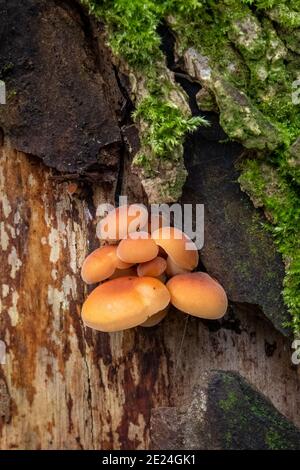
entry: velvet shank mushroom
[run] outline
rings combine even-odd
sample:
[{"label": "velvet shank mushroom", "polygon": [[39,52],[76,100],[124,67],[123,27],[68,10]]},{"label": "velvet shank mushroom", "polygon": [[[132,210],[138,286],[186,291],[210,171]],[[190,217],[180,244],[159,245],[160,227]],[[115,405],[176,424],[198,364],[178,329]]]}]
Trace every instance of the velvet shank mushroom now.
[{"label": "velvet shank mushroom", "polygon": [[154,240],[150,236],[147,232],[135,232],[128,235],[128,238],[121,240],[118,246],[117,251],[117,255],[123,262],[130,263],[143,263],[151,260],[157,257],[158,251],[158,247]]},{"label": "velvet shank mushroom", "polygon": [[113,274],[109,277],[109,280],[115,279],[121,277],[133,277],[137,275],[137,271],[135,266],[132,266],[132,267],[125,269],[119,269],[117,268]]},{"label": "velvet shank mushroom", "polygon": [[109,212],[107,216],[99,223],[99,238],[103,240],[113,241],[117,241],[127,237],[128,234],[135,231],[140,230],[145,227],[148,221],[148,211],[143,205],[135,204],[130,205],[123,205]]},{"label": "velvet shank mushroom", "polygon": [[167,263],[165,259],[159,256],[147,262],[141,263],[138,265],[137,269],[137,273],[139,277],[145,276],[158,277],[162,275],[165,271],[167,266]]},{"label": "velvet shank mushroom", "polygon": [[149,217],[148,222],[147,229],[148,230],[144,229],[150,233],[154,232],[156,230],[166,226],[169,226],[168,222],[165,216],[162,214],[161,213],[157,214],[153,213],[155,214],[150,214]]},{"label": "velvet shank mushroom", "polygon": [[165,309],[153,315],[140,325],[142,327],[147,327],[147,328],[155,326],[161,322],[166,316],[168,312],[168,307],[165,308]]},{"label": "velvet shank mushroom", "polygon": [[209,319],[218,319],[225,315],[227,309],[228,303],[226,294],[222,286],[215,280],[207,274],[202,272],[193,272],[195,273],[180,274],[173,277],[167,282],[167,287],[169,290],[171,297],[171,303],[178,309],[186,313],[199,317]]},{"label": "velvet shank mushroom", "polygon": [[170,277],[172,277],[178,274],[182,274],[187,273],[190,271],[177,265],[170,256],[168,256],[166,261],[167,265],[166,270],[166,274]]},{"label": "velvet shank mushroom", "polygon": [[128,269],[133,264],[125,263],[117,257],[117,246],[106,246],[97,249],[87,256],[82,266],[81,272],[81,276],[84,281],[88,284],[92,284],[103,281],[113,275],[116,269]]},{"label": "velvet shank mushroom", "polygon": [[82,319],[86,325],[97,330],[105,332],[112,332],[131,328],[140,325],[157,313],[165,309],[169,303],[170,299],[170,295],[166,286],[157,279],[149,277],[122,277],[104,283],[97,287],[88,297],[84,303],[82,309]]},{"label": "velvet shank mushroom", "polygon": [[167,254],[171,259],[178,267],[188,271],[195,269],[198,264],[199,258],[198,251],[196,245],[190,240],[188,236],[178,229],[173,227],[163,227],[152,232],[152,237],[155,241],[157,245],[161,247]]}]

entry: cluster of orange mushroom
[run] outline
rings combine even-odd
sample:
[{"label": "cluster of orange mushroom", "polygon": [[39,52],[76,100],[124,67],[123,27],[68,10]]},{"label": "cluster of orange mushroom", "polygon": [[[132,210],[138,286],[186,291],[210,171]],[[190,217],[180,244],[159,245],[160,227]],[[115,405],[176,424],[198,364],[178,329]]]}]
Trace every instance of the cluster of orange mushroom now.
[{"label": "cluster of orange mushroom", "polygon": [[219,319],[226,313],[228,303],[226,294],[222,286],[205,272],[192,272],[198,267],[199,257],[197,247],[184,232],[174,227],[166,226],[164,218],[160,215],[148,217],[148,212],[144,206],[134,205],[124,205],[109,212],[100,224],[100,237],[105,244],[91,253],[84,261],[81,272],[82,278],[87,284],[100,283],[87,298],[82,307],[82,318],[86,326],[105,332],[113,332],[138,326],[149,327],[156,326],[167,314],[170,303],[179,310],[190,315],[208,319]]}]

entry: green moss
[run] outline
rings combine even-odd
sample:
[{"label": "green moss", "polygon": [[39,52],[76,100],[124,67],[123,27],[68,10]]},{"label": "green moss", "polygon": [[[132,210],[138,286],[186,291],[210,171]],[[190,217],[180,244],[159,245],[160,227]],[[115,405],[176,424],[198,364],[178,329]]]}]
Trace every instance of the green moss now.
[{"label": "green moss", "polygon": [[[270,220],[266,227],[274,236],[279,252],[283,255],[286,265],[286,273],[282,295],[292,317],[292,326],[296,334],[300,332],[300,257],[299,246],[300,218],[299,214],[300,202],[299,192],[300,170],[291,154],[291,146],[300,134],[300,107],[292,102],[293,83],[300,74],[300,63],[293,51],[286,48],[284,33],[280,38],[271,21],[276,21],[290,32],[290,42],[293,35],[292,28],[298,25],[300,1],[251,0],[247,1],[227,0],[219,1],[203,1],[195,10],[187,8],[183,14],[177,11],[171,23],[180,41],[180,52],[192,47],[208,58],[212,73],[212,79],[205,84],[215,96],[220,112],[221,125],[231,139],[240,141],[245,147],[260,150],[261,160],[246,162],[240,181],[244,187],[251,186],[248,192],[254,201],[259,198]],[[271,164],[278,183],[271,195],[265,180],[265,169],[262,165],[263,160]]]},{"label": "green moss", "polygon": [[265,440],[267,445],[270,450],[276,450],[285,449],[285,443],[281,441],[283,440],[279,434],[276,430],[270,430],[266,433]]},{"label": "green moss", "polygon": [[218,375],[214,377],[209,387],[208,411],[215,430],[221,437],[223,449],[239,449],[243,448],[248,449],[297,449],[299,446],[299,431],[279,413],[267,399],[248,384],[242,377],[235,373],[231,372],[217,371]]},{"label": "green moss", "polygon": [[149,69],[153,63],[157,62],[163,59],[163,55],[160,49],[160,39],[157,33],[157,29],[160,19],[155,1],[147,0],[142,1],[134,0],[129,2],[125,0],[85,0],[82,2],[89,7],[91,13],[105,21],[109,31],[109,43],[115,53],[122,56],[130,66],[142,70]]},{"label": "green moss", "polygon": [[179,108],[173,103],[164,99],[160,92],[154,92],[141,101],[133,115],[134,119],[145,121],[147,124],[141,138],[143,147],[150,148],[155,156],[161,158],[168,158],[173,151],[173,161],[175,156],[174,150],[183,140],[186,133],[196,130],[201,122],[198,117],[186,117]]},{"label": "green moss", "polygon": [[166,182],[164,186],[161,187],[161,194],[163,198],[165,194],[166,194],[170,195],[172,199],[176,201],[177,200],[179,199],[181,194],[182,188],[185,182],[187,174],[186,170],[183,168],[179,168],[176,172],[175,177],[170,181]]},{"label": "green moss", "polygon": [[[221,114],[221,121],[230,138],[240,140],[247,148],[258,148],[249,133],[250,126],[245,114],[245,106],[250,107],[249,120],[257,123],[257,132],[263,131],[269,124],[277,135],[276,154],[278,165],[295,179],[300,176],[288,163],[288,148],[300,133],[300,106],[292,103],[292,85],[300,73],[299,67],[296,63],[296,56],[288,52],[283,41],[279,36],[268,16],[256,16],[251,9],[251,5],[264,10],[271,15],[270,7],[277,7],[283,3],[286,10],[292,5],[291,16],[299,2],[248,1],[226,0],[219,2],[211,0],[203,2],[195,11],[187,7],[184,13],[177,12],[172,21],[172,26],[180,39],[181,51],[192,46],[208,57],[212,69],[227,82],[227,88],[231,86],[246,95],[248,103],[238,107],[233,107],[234,102],[226,99],[226,91],[215,89],[215,83],[212,83],[212,90],[216,95]],[[265,132],[266,140],[273,140],[268,138],[268,132]],[[289,28],[289,20],[284,25]]]},{"label": "green moss", "polygon": [[300,332],[300,239],[299,235],[300,231],[300,207],[298,194],[285,176],[276,170],[276,167],[259,160],[248,160],[243,162],[242,167],[242,173],[239,180],[243,189],[251,196],[257,206],[263,206],[270,220],[270,224],[266,224],[266,228],[271,231],[275,239],[279,251],[282,255],[286,265],[286,275],[284,281],[283,297],[292,317],[291,325],[295,333]]},{"label": "green moss", "polygon": [[226,431],[225,436],[226,448],[230,449],[229,448],[231,447],[232,439],[232,433],[230,431]]},{"label": "green moss", "polygon": [[227,412],[233,409],[237,402],[237,398],[236,394],[232,391],[229,391],[227,398],[219,401],[219,405],[222,410],[226,412]]}]

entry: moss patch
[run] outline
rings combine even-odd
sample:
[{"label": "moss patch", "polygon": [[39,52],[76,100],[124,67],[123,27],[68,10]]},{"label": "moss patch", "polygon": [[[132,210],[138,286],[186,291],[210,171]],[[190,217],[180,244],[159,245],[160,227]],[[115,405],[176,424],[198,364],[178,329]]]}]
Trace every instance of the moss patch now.
[{"label": "moss patch", "polygon": [[275,167],[261,160],[247,160],[242,163],[242,173],[239,180],[243,190],[247,192],[253,200],[257,207],[264,207],[271,224],[266,224],[266,228],[272,232],[277,243],[278,249],[283,256],[286,267],[286,273],[283,294],[285,302],[292,316],[292,325],[293,329],[296,334],[300,331],[300,239],[299,235],[300,231],[300,211],[299,196],[297,191]]},{"label": "moss patch", "polygon": [[242,377],[233,372],[217,371],[210,381],[208,389],[207,412],[207,418],[213,431],[219,438],[222,444],[222,449],[262,449],[266,450],[293,449],[298,449],[300,444],[299,436],[300,436],[299,430],[274,408],[270,401],[247,383]]},{"label": "moss patch", "polygon": [[229,411],[234,407],[237,402],[237,398],[236,394],[232,391],[230,391],[225,399],[219,401],[219,405],[221,408],[221,409],[225,411]]}]

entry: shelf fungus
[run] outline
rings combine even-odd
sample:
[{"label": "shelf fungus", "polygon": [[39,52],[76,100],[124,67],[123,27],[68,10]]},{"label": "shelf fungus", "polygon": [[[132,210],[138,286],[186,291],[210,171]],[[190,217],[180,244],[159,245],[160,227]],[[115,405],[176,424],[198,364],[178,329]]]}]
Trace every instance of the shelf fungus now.
[{"label": "shelf fungus", "polygon": [[101,222],[101,233],[105,242],[110,244],[97,249],[88,256],[83,264],[81,274],[84,281],[89,284],[101,283],[87,298],[82,307],[82,318],[86,326],[105,332],[114,332],[138,326],[147,327],[156,326],[167,316],[170,304],[185,313],[207,319],[218,319],[227,312],[227,296],[221,285],[207,274],[202,272],[192,272],[198,267],[199,257],[197,247],[187,235],[177,228],[164,225],[152,231],[149,225],[148,212],[144,207],[136,204],[129,206],[122,206],[111,211]]}]

